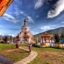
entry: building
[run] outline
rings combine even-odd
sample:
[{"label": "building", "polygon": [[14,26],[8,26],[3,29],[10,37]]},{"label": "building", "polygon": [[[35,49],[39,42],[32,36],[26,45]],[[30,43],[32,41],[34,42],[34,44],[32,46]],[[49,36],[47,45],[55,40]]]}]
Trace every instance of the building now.
[{"label": "building", "polygon": [[28,22],[26,18],[24,21],[24,25],[22,27],[21,31],[18,35],[21,43],[22,42],[34,43],[34,38],[29,29],[27,22]]},{"label": "building", "polygon": [[0,43],[11,43],[9,44],[13,43],[14,37],[7,35],[3,35],[5,36],[0,35]]},{"label": "building", "polygon": [[45,34],[42,34],[41,38],[41,42],[42,44],[49,43],[54,43],[54,38],[53,34],[43,33]]}]

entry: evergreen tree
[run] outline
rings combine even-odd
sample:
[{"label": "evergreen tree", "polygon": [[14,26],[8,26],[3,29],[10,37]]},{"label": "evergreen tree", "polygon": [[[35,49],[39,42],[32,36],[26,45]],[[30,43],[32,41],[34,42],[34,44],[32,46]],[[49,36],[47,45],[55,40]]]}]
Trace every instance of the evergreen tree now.
[{"label": "evergreen tree", "polygon": [[64,35],[62,33],[61,35],[61,39],[64,40]]},{"label": "evergreen tree", "polygon": [[3,40],[4,40],[4,43],[7,43],[8,39],[8,37],[6,35]]},{"label": "evergreen tree", "polygon": [[60,38],[58,34],[55,34],[54,39],[55,37],[55,43],[59,43],[60,42]]}]

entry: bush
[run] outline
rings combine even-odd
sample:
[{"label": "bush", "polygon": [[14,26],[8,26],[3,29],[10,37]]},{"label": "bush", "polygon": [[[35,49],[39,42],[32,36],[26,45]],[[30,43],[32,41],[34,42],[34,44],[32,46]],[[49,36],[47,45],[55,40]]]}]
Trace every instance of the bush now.
[{"label": "bush", "polygon": [[0,43],[4,43],[4,41],[0,41]]},{"label": "bush", "polygon": [[34,44],[32,45],[35,47],[42,47],[40,45]]}]

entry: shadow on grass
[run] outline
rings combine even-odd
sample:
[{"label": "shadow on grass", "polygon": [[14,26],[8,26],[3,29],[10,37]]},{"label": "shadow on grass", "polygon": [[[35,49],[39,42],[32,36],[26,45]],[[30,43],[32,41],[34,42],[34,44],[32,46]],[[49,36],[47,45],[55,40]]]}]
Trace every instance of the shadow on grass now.
[{"label": "shadow on grass", "polygon": [[3,56],[0,56],[0,63],[3,64],[13,64],[13,61],[10,60]]}]

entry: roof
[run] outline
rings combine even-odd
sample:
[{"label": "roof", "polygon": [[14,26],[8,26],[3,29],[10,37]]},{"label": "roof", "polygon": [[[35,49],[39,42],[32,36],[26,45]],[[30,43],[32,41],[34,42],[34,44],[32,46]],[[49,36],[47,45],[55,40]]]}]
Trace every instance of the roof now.
[{"label": "roof", "polygon": [[41,37],[53,37],[53,34],[45,33],[41,35],[43,36]]}]

